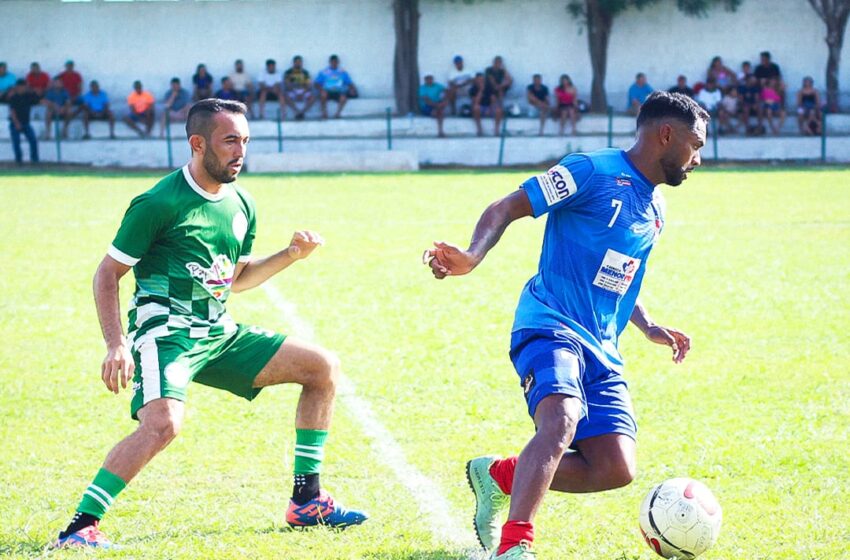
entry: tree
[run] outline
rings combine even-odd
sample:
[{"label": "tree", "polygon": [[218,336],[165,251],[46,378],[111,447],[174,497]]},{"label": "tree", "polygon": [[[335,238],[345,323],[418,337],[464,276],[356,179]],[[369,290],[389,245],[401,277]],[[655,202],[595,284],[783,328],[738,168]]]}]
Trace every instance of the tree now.
[{"label": "tree", "polygon": [[827,100],[828,109],[832,112],[839,112],[839,65],[845,31],[850,13],[850,0],[808,0],[818,16],[825,22],[827,29],[826,41],[828,48],[828,56],[826,72]]},{"label": "tree", "polygon": [[[586,27],[593,75],[591,91],[591,109],[595,112],[603,112],[607,110],[608,103],[604,84],[607,70],[607,51],[614,20],[618,15],[632,7],[642,9],[661,0],[570,0],[567,6],[568,11]],[[735,10],[743,0],[676,0],[677,8],[690,16],[703,17],[714,4],[723,4],[727,10]],[[822,0],[827,3],[831,0]]]},{"label": "tree", "polygon": [[393,0],[395,39],[396,39],[394,61],[394,90],[397,110],[400,115],[414,112],[417,106],[417,98],[419,81],[418,52],[419,19],[420,15],[418,8],[419,0]]}]

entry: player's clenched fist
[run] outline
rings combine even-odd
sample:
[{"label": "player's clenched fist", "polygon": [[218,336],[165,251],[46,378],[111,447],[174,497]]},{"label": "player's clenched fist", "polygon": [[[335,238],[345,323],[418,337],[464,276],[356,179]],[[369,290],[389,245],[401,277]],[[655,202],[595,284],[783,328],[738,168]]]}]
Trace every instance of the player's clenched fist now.
[{"label": "player's clenched fist", "polygon": [[128,383],[132,376],[135,369],[135,364],[129,348],[123,343],[113,348],[109,348],[106,356],[102,364],[102,379],[107,388],[115,394],[119,393],[120,388],[126,388]]},{"label": "player's clenched fist", "polygon": [[479,260],[471,253],[451,244],[443,242],[434,242],[434,248],[426,250],[423,256],[423,263],[431,267],[432,272],[437,279],[441,279],[449,275],[460,275],[467,274],[478,264]]},{"label": "player's clenched fist", "polygon": [[324,244],[324,240],[318,233],[307,230],[296,231],[293,235],[288,248],[288,254],[292,259],[297,260],[305,258],[311,254],[316,247]]}]

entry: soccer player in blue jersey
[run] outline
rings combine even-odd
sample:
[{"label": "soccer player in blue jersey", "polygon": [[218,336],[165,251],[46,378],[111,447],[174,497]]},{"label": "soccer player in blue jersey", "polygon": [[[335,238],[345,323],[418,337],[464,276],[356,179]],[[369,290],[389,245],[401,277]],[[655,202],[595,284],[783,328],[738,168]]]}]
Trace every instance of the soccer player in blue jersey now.
[{"label": "soccer player in blue jersey", "polygon": [[[467,475],[476,499],[475,528],[481,544],[497,560],[524,560],[532,558],[533,518],[548,489],[573,493],[602,491],[628,485],[635,475],[636,424],[623,372],[623,361],[617,347],[619,335],[630,321],[651,341],[671,347],[675,363],[681,362],[689,351],[690,339],[684,332],[655,324],[637,298],[648,258],[664,225],[664,203],[657,184],[680,185],[700,162],[700,148],[704,146],[709,115],[686,95],[656,91],[646,100],[637,118],[637,141],[629,150],[609,149],[569,155],[545,173],[528,179],[519,189],[490,205],[481,216],[468,249],[438,241],[425,255],[435,278],[463,275],[473,270],[498,241],[508,225],[521,217],[548,215],[538,273],[526,284],[521,294],[512,330],[510,355],[537,431],[518,457],[502,459],[492,456],[479,457],[467,463]],[[509,503],[508,519],[499,533],[497,517]]]}]

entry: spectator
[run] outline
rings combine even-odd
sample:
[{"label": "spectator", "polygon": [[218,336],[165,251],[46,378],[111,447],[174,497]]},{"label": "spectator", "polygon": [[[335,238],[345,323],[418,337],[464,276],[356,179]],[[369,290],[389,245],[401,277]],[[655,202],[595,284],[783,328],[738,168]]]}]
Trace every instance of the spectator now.
[{"label": "spectator", "polygon": [[481,124],[481,117],[493,115],[494,119],[494,135],[499,136],[499,129],[503,115],[503,109],[496,92],[482,73],[477,73],[474,78],[474,82],[470,89],[470,96],[472,100],[472,112],[475,122],[478,136],[483,136],[483,130]]},{"label": "spectator", "polygon": [[266,59],[265,68],[258,81],[259,91],[259,113],[258,118],[262,119],[266,117],[264,111],[266,101],[280,101],[282,94],[280,88],[280,80],[276,68],[276,61],[273,59]]},{"label": "spectator", "polygon": [[327,104],[328,100],[335,101],[339,104],[334,118],[339,118],[353,87],[353,83],[348,73],[339,67],[339,60],[338,56],[334,54],[329,57],[329,66],[321,71],[317,76],[315,83],[319,89],[322,118],[327,118]]},{"label": "spectator", "polygon": [[[741,122],[747,134],[763,134],[763,116],[761,98],[761,87],[755,74],[750,74],[743,86],[739,86],[739,92],[741,100]],[[754,117],[758,120],[756,127],[750,127],[750,119]]]},{"label": "spectator", "polygon": [[638,73],[636,76],[635,81],[630,87],[628,91],[627,111],[633,115],[637,115],[641,106],[646,99],[654,90],[647,82],[647,79],[644,73]]},{"label": "spectator", "polygon": [[[316,101],[309,72],[303,68],[303,59],[299,54],[292,58],[292,67],[286,70],[283,75],[284,101],[295,113],[295,119],[300,120],[304,119],[305,115]],[[285,115],[285,107],[281,106],[281,110]]]},{"label": "spectator", "polygon": [[221,80],[221,86],[219,90],[215,93],[215,97],[220,99],[229,100],[240,101],[238,94],[234,88],[232,80],[228,77],[223,77]]},{"label": "spectator", "polygon": [[570,119],[572,134],[576,135],[576,123],[578,119],[577,91],[571,79],[567,74],[560,75],[559,84],[555,89],[555,94],[558,104],[559,126],[559,134],[564,136],[566,119]]},{"label": "spectator", "polygon": [[46,107],[45,118],[45,140],[51,139],[51,126],[54,117],[62,118],[64,122],[61,136],[67,139],[67,131],[72,115],[72,108],[70,96],[59,79],[53,79],[41,102]]},{"label": "spectator", "polygon": [[83,139],[90,139],[89,124],[91,120],[98,120],[109,121],[110,139],[115,139],[114,128],[114,115],[109,106],[109,100],[107,94],[100,89],[98,82],[94,80],[90,82],[90,90],[85,94],[81,96],[81,104],[73,116],[82,113],[84,126],[84,134]]},{"label": "spectator", "polygon": [[7,94],[11,93],[11,91],[15,86],[17,80],[15,75],[7,71],[7,64],[4,62],[0,62],[0,102],[5,103]]},{"label": "spectator", "polygon": [[175,122],[186,121],[189,110],[191,106],[191,100],[189,92],[181,86],[180,78],[173,77],[170,82],[170,88],[163,97],[163,103],[164,107],[161,122],[161,127],[160,138],[165,136],[166,121],[171,122]]},{"label": "spectator", "polygon": [[550,110],[551,105],[550,100],[550,93],[548,87],[542,83],[542,76],[539,74],[534,74],[532,78],[532,83],[527,86],[527,91],[526,95],[528,103],[539,113],[540,124],[539,125],[539,135],[543,137],[545,122]]},{"label": "spectator", "polygon": [[193,75],[192,80],[194,87],[193,96],[193,100],[197,101],[208,98],[213,97],[213,87],[214,79],[208,72],[205,64],[199,64],[196,69],[196,73]]},{"label": "spectator", "polygon": [[726,134],[732,132],[737,132],[738,127],[731,122],[735,118],[740,114],[741,106],[739,92],[738,88],[734,87],[730,87],[728,91],[723,97],[718,107],[718,114],[720,125],[720,134]]},{"label": "spectator", "polygon": [[694,91],[687,83],[687,78],[683,75],[679,75],[677,79],[676,85],[670,88],[667,92],[674,93],[679,93],[687,96],[693,99],[695,96]]},{"label": "spectator", "polygon": [[716,80],[713,76],[707,79],[707,80],[704,88],[696,95],[695,100],[701,106],[712,115],[716,113],[717,108],[722,98],[722,92],[719,88]]},{"label": "spectator", "polygon": [[766,118],[769,126],[774,134],[778,135],[782,128],[786,117],[786,113],[782,101],[782,97],[780,91],[778,78],[769,78],[761,90],[761,95],[763,114]]},{"label": "spectator", "polygon": [[720,56],[716,56],[712,59],[706,75],[706,81],[713,77],[717,86],[723,93],[730,87],[737,86],[737,77],[734,71],[724,65]]},{"label": "spectator", "polygon": [[743,61],[741,65],[741,71],[739,72],[737,77],[739,86],[745,84],[749,76],[753,74],[751,62],[747,61]]},{"label": "spectator", "polygon": [[75,105],[82,92],[82,87],[83,81],[82,77],[74,68],[74,60],[67,60],[65,64],[65,70],[56,76],[63,84],[64,87],[68,93],[72,103]]},{"label": "spectator", "polygon": [[452,115],[457,115],[457,100],[459,96],[467,96],[469,93],[469,89],[473,81],[473,75],[464,68],[464,60],[460,55],[456,55],[453,59],[454,68],[449,72],[448,79],[448,87],[446,97],[451,110]]},{"label": "spectator", "polygon": [[513,80],[511,75],[505,67],[501,56],[496,56],[493,60],[493,64],[485,70],[485,78],[488,84],[495,93],[496,97],[495,99],[500,106],[503,104],[506,94],[512,85]]},{"label": "spectator", "polygon": [[40,102],[39,96],[29,89],[24,79],[19,79],[7,94],[7,101],[9,105],[10,134],[16,163],[21,166],[23,159],[20,136],[25,135],[29,143],[30,151],[30,162],[35,163],[39,162],[37,138],[30,124],[30,116],[31,108]]},{"label": "spectator", "polygon": [[785,95],[786,91],[780,68],[778,65],[771,61],[771,55],[769,51],[764,51],[760,53],[760,64],[755,68],[754,73],[759,80],[762,87],[767,86],[769,81],[776,80],[773,86],[781,96],[781,103],[784,106],[786,96]]},{"label": "spectator", "polygon": [[419,108],[422,115],[433,117],[437,120],[438,132],[438,137],[444,138],[443,122],[448,101],[445,97],[445,93],[446,89],[444,85],[436,83],[432,74],[426,74],[424,78],[424,83],[419,86],[418,94],[419,100]]},{"label": "spectator", "polygon": [[254,95],[254,88],[252,76],[245,71],[243,61],[239,59],[234,62],[234,71],[229,75],[233,88],[237,95],[237,99],[247,105],[249,115],[253,114],[252,106]]},{"label": "spectator", "polygon": [[814,88],[813,82],[813,78],[807,76],[803,78],[802,89],[797,92],[797,109],[798,123],[800,131],[803,135],[820,135],[822,131],[821,99],[818,90]]},{"label": "spectator", "polygon": [[[142,83],[138,80],[133,83],[133,91],[127,96],[127,103],[129,107],[129,114],[124,118],[124,122],[142,137],[146,137],[150,135],[154,123],[155,113],[154,105],[156,100],[153,95],[148,91],[143,90]],[[145,128],[143,132],[138,125],[140,122],[144,124]]]},{"label": "spectator", "polygon": [[50,84],[50,79],[49,75],[41,70],[40,66],[37,62],[33,62],[30,66],[30,71],[26,77],[26,82],[29,88],[41,98],[44,94]]}]

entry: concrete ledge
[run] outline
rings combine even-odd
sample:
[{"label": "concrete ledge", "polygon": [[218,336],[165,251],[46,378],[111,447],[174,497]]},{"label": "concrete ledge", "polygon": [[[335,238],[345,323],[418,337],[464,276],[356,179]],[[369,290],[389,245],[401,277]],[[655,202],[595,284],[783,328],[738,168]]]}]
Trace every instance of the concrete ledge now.
[{"label": "concrete ledge", "polygon": [[360,171],[415,171],[419,169],[418,154],[412,151],[386,151],[368,150],[363,151],[269,153],[249,155],[246,162],[247,169],[251,172],[337,172]]}]

